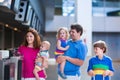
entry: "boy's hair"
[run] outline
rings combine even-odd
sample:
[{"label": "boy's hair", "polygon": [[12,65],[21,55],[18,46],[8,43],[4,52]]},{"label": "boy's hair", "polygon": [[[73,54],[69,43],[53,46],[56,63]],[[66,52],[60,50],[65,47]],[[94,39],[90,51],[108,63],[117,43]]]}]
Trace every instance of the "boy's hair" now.
[{"label": "boy's hair", "polygon": [[93,45],[94,49],[96,47],[100,47],[98,48],[103,49],[103,53],[106,53],[107,49],[107,47],[105,41],[99,40],[100,41],[96,41]]},{"label": "boy's hair", "polygon": [[69,32],[67,28],[66,27],[62,27],[58,29],[60,30],[57,31],[57,36],[56,34],[57,39],[60,39],[60,32],[61,30],[65,30],[66,34],[66,39],[70,38],[69,37]]},{"label": "boy's hair", "polygon": [[75,29],[77,32],[78,33],[79,31],[81,36],[83,33],[83,27],[79,24],[75,23],[71,25],[71,29]]},{"label": "boy's hair", "polygon": [[44,41],[41,43],[46,45],[48,50],[50,49],[50,45],[51,45],[49,41]]}]

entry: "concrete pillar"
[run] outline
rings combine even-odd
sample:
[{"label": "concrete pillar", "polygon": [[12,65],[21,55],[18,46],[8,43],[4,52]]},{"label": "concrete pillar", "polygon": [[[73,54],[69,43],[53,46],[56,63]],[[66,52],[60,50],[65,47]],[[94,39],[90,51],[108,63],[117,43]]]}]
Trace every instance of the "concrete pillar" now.
[{"label": "concrete pillar", "polygon": [[76,1],[75,5],[76,4],[75,8],[76,6],[75,10],[76,8],[75,13],[75,18],[76,22],[80,24],[82,27],[83,25],[84,31],[84,33],[82,37],[86,42],[86,43],[88,47],[88,55],[92,55],[92,49],[91,51],[92,45],[92,0],[76,0]]}]

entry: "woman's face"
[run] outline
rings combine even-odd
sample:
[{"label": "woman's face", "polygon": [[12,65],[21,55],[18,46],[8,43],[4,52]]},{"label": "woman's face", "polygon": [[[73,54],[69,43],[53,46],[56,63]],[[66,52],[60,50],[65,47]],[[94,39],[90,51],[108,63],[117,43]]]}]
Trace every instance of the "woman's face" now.
[{"label": "woman's face", "polygon": [[28,43],[28,45],[31,44],[33,44],[34,40],[34,35],[30,32],[28,32],[26,38],[26,39]]}]

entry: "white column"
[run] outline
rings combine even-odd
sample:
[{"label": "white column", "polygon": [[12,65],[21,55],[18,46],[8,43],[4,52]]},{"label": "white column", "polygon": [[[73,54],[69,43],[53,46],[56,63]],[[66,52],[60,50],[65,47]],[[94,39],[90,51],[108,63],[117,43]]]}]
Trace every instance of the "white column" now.
[{"label": "white column", "polygon": [[86,40],[86,43],[88,47],[88,55],[92,55],[92,49],[91,51],[92,47],[92,0],[76,0],[76,8],[75,15],[76,13],[75,18],[76,22],[80,24],[84,29],[84,33],[82,37],[82,38]]}]

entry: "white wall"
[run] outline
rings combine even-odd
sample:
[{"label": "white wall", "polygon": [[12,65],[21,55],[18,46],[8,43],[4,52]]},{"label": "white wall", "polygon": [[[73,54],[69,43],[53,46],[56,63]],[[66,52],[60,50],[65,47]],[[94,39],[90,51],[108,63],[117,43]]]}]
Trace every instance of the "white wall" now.
[{"label": "white wall", "polygon": [[76,17],[76,22],[80,24],[82,26],[83,26],[84,31],[83,34],[83,39],[87,40],[86,41],[86,43],[88,47],[88,55],[92,55],[91,47],[92,43],[92,0],[76,0],[76,15],[75,19]]},{"label": "white wall", "polygon": [[75,21],[74,17],[70,16],[54,16],[54,17],[53,21],[50,20],[49,22],[47,19],[46,24],[46,30],[45,28],[46,32],[55,32],[59,29],[57,28],[64,27],[68,27],[69,30],[71,24],[75,22]]},{"label": "white wall", "polygon": [[92,19],[93,23],[92,21],[93,27],[92,28],[93,32],[120,32],[120,17],[93,17]]}]

